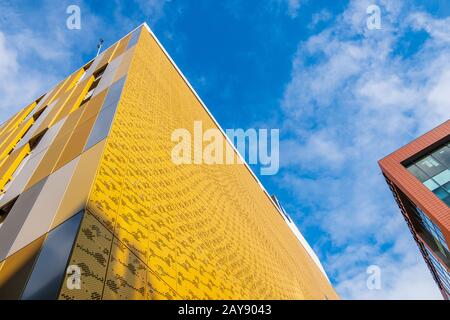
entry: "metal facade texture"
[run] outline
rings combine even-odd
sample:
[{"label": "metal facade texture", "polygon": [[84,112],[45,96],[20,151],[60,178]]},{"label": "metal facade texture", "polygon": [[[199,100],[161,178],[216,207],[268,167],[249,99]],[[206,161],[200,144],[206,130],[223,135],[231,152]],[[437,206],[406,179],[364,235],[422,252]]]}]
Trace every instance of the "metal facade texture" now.
[{"label": "metal facade texture", "polygon": [[[40,98],[0,126],[0,283],[0,299],[315,299],[339,299],[326,276],[287,224],[285,218],[245,164],[227,165],[175,165],[171,160],[171,132],[178,128],[192,129],[194,121],[202,121],[205,129],[219,127],[149,29],[143,24]],[[65,272],[68,266],[77,266],[81,269],[80,288],[74,289],[67,285],[73,274]],[[50,275],[44,274],[44,263],[51,263]]]}]

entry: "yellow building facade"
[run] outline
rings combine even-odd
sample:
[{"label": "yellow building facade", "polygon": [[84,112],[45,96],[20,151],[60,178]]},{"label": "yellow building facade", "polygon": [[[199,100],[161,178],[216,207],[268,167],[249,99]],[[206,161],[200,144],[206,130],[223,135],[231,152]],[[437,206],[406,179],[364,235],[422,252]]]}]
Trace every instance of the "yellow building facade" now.
[{"label": "yellow building facade", "polygon": [[194,121],[201,121],[205,130],[219,126],[145,23],[129,34],[0,126],[0,299],[295,299],[334,299],[338,298],[313,252],[278,204],[270,197],[246,164],[224,165],[193,164],[176,166],[171,160],[171,133],[178,128],[192,129]]}]

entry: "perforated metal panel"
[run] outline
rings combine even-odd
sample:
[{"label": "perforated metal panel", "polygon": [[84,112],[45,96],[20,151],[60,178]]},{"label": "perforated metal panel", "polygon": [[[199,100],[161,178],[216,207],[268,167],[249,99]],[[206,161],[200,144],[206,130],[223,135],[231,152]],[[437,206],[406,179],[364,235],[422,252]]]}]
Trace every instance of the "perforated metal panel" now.
[{"label": "perforated metal panel", "polygon": [[[171,160],[171,133],[178,128],[192,129],[194,121],[202,121],[204,129],[219,128],[183,77],[146,27],[141,27],[124,38],[56,86],[40,100],[29,106],[0,127],[0,136],[15,136],[11,143],[12,151],[5,159],[12,163],[11,155],[21,147],[30,145],[30,154],[21,170],[12,174],[6,192],[0,199],[0,207],[9,213],[0,229],[0,280],[11,273],[2,273],[11,257],[26,254],[31,240],[47,238],[82,209],[85,213],[75,240],[64,248],[68,260],[60,259],[53,271],[61,280],[68,265],[78,266],[81,271],[81,289],[71,289],[66,286],[68,274],[59,282],[57,296],[61,299],[309,299],[338,298],[331,285],[288,226],[277,208],[245,165],[175,165]],[[34,297],[43,287],[19,281],[18,293],[29,287],[26,297]],[[105,72],[90,98],[86,95],[99,71],[106,66]],[[26,121],[31,121],[28,134],[18,129],[29,125]],[[52,260],[47,251],[42,259]],[[43,261],[37,272],[44,272]],[[39,282],[39,276],[33,276],[34,281]]]},{"label": "perforated metal panel", "polygon": [[[176,128],[192,128],[194,120],[201,120],[205,129],[216,128],[216,125],[149,33],[144,31],[137,45],[120,103],[105,147],[105,151],[87,207],[99,222],[113,234],[103,299],[141,299],[143,294],[164,283],[161,298],[216,299],[262,299],[266,298],[319,299],[337,297],[330,285],[288,227],[273,204],[244,165],[222,166],[195,165],[189,166],[177,166],[171,162],[170,151],[173,146],[169,136]],[[143,276],[141,271],[145,266],[152,276],[143,288]],[[130,276],[130,269],[136,273]]]}]

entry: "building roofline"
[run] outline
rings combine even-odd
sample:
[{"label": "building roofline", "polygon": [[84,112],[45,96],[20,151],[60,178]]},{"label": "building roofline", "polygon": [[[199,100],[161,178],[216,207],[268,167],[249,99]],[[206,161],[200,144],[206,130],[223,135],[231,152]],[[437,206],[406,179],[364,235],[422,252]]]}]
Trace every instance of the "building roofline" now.
[{"label": "building roofline", "polygon": [[407,144],[393,151],[379,160],[378,159],[378,164],[380,165],[386,161],[386,159],[388,159],[401,152],[402,150],[407,148],[414,144],[415,144],[423,139],[423,137],[428,135],[432,132],[437,130],[438,128],[443,127],[450,125],[450,118],[433,129],[430,130],[424,133],[418,137],[414,139]]},{"label": "building roofline", "polygon": [[161,43],[157,37],[151,29],[145,21],[131,32],[141,27],[145,27],[155,40],[163,52],[175,68],[189,88],[213,121],[225,137],[225,138],[239,157],[242,162],[262,189],[266,196],[283,219],[293,234],[297,239],[311,258],[313,262],[317,265],[319,269],[324,275],[326,279],[330,282],[328,277],[320,261],[314,251],[298,229],[298,228],[292,221],[292,223],[299,232],[300,238],[292,227],[289,222],[284,216],[283,212],[281,210],[274,201],[264,186],[234,145],[210,111],[183,73]]},{"label": "building roofline", "polygon": [[[143,27],[148,31],[173,66],[182,78],[196,98],[200,103],[211,119],[224,136],[226,140],[231,146],[242,162],[258,184],[266,196],[283,219],[292,233],[297,239],[311,258],[318,266],[321,271],[325,276],[325,278],[329,281],[328,277],[316,254],[309,244],[304,238],[298,228],[294,223],[287,220],[282,211],[274,201],[264,186],[237,149],[203,101],[180,69],[161,43],[158,38],[146,22],[143,22],[119,39],[115,41],[108,47],[104,49],[100,55],[106,51],[118,42],[125,38],[137,30]],[[52,90],[60,83],[58,82],[49,88],[44,95]],[[84,65],[97,58],[97,55],[87,61]],[[291,227],[292,223],[299,232],[300,238],[296,231]],[[7,122],[11,117],[0,124],[0,127]],[[68,75],[69,76],[78,70],[78,67],[75,71]],[[12,115],[12,117],[16,114],[22,110],[19,110],[18,112]]]}]

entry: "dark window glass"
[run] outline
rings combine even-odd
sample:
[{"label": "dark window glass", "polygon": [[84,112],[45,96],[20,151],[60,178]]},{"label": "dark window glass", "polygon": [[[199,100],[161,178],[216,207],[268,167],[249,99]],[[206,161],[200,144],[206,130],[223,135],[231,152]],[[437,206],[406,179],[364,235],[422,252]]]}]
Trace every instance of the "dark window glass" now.
[{"label": "dark window glass", "polygon": [[450,196],[448,196],[442,200],[445,202],[450,208]]},{"label": "dark window glass", "polygon": [[436,189],[432,192],[434,193],[442,200],[446,198],[446,197],[450,195],[441,187]]},{"label": "dark window glass", "polygon": [[12,200],[0,208],[0,227],[10,212],[18,198],[17,196],[16,198]]},{"label": "dark window glass", "polygon": [[450,274],[441,263],[437,260],[432,252],[427,248],[425,248],[429,256],[434,267],[438,274],[440,280],[444,286],[447,292],[450,293]]},{"label": "dark window glass", "polygon": [[450,207],[450,143],[443,145],[428,154],[417,160],[407,167],[407,170],[419,180],[431,191],[445,203]]},{"label": "dark window glass", "polygon": [[418,179],[422,182],[423,182],[429,179],[430,177],[427,176],[420,168],[415,165],[412,165],[407,168],[417,179]]},{"label": "dark window glass", "polygon": [[450,193],[450,182],[449,182],[444,185],[443,186],[443,187],[446,191]]},{"label": "dark window glass", "polygon": [[442,163],[448,167],[450,168],[450,149],[448,146],[444,146],[444,147],[438,150],[432,154],[432,155]]},{"label": "dark window glass", "polygon": [[431,177],[432,177],[438,174],[446,169],[446,167],[444,166],[437,160],[431,156],[428,156],[421,160],[416,163],[418,167]]},{"label": "dark window glass", "polygon": [[53,300],[57,298],[65,274],[67,263],[79,226],[82,216],[82,212],[80,212],[50,232],[44,243],[27,285],[22,296],[22,300]]}]

